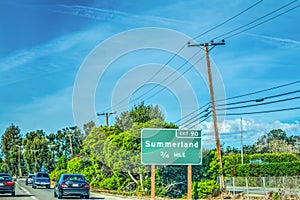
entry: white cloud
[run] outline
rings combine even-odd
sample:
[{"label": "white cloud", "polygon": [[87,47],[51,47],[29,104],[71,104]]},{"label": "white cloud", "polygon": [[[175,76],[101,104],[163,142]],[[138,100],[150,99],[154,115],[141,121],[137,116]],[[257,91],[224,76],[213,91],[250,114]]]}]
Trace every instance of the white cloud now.
[{"label": "white cloud", "polygon": [[[286,123],[276,120],[270,123],[259,122],[250,118],[242,119],[242,127],[243,139],[245,144],[252,144],[257,141],[258,138],[264,134],[269,132],[275,129],[281,129],[287,133],[287,135],[300,135],[300,126],[299,122],[295,121],[294,123]],[[241,123],[239,118],[234,120],[226,120],[222,123],[219,124],[219,132],[221,140],[221,143],[230,144],[235,143],[239,143],[241,139]],[[196,126],[195,129],[201,129],[203,134],[203,140],[206,145],[214,145],[215,137],[214,139],[213,122],[202,122],[201,124]]]},{"label": "white cloud", "polygon": [[[247,119],[242,119],[242,131],[245,132],[252,132],[265,133],[270,131],[274,129],[281,129],[288,133],[300,133],[300,126],[299,122],[295,121],[294,123],[287,123],[281,122],[278,120],[276,120],[271,123],[256,122],[254,119],[249,118]],[[240,133],[241,129],[241,123],[240,119],[236,119],[234,120],[225,120],[223,123],[219,124],[219,130],[220,134]],[[212,124],[212,122],[203,122],[196,128],[198,128],[202,129],[203,133],[207,134],[211,134],[213,129]]]},{"label": "white cloud", "polygon": [[263,39],[262,41],[270,43],[277,46],[289,48],[294,47],[300,47],[300,41],[284,38],[281,38],[269,36],[254,34],[248,34],[248,35]]},{"label": "white cloud", "polygon": [[80,42],[81,42],[84,37],[84,34],[80,33],[76,33],[78,34],[72,34],[55,39],[47,43],[36,46],[30,49],[23,49],[16,52],[14,52],[9,56],[0,59],[0,69],[1,71],[5,71],[24,65],[37,59],[43,56],[47,56],[53,54],[59,53],[67,50],[73,47]]},{"label": "white cloud", "polygon": [[163,17],[140,15],[136,15],[125,12],[120,12],[122,11],[104,9],[91,7],[76,5],[68,6],[70,5],[57,5],[50,11],[54,12],[82,17],[95,20],[101,20],[105,21],[118,20],[120,23],[120,20],[128,20],[128,22],[133,21],[131,22],[138,23],[139,21],[146,22],[154,22],[162,24],[176,24],[180,23],[181,24],[185,23],[185,22],[178,20]]}]

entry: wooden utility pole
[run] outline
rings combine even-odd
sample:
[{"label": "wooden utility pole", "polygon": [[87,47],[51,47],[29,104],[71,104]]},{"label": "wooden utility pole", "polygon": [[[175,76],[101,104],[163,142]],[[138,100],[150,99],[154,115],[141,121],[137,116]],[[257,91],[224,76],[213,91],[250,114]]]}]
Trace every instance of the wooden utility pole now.
[{"label": "wooden utility pole", "polygon": [[222,42],[218,43],[214,43],[212,40],[210,43],[196,44],[188,44],[189,47],[197,46],[198,47],[204,47],[205,54],[206,58],[207,68],[209,85],[210,95],[211,104],[213,121],[214,126],[214,130],[216,143],[216,149],[218,157],[218,160],[219,166],[221,170],[221,188],[224,189],[224,182],[223,171],[221,155],[220,142],[218,128],[216,112],[215,107],[215,101],[214,96],[213,83],[211,71],[210,60],[209,55],[209,51],[208,47],[210,46],[225,45],[225,41],[223,39]]},{"label": "wooden utility pole", "polygon": [[71,156],[73,156],[73,149],[72,138],[72,134],[70,132],[66,135],[69,137],[70,149]]},{"label": "wooden utility pole", "polygon": [[35,165],[34,174],[36,174],[37,170],[37,157],[36,152],[40,150],[29,150],[34,152]]},{"label": "wooden utility pole", "polygon": [[187,180],[188,184],[188,200],[192,200],[192,165],[188,165],[187,170],[187,176],[188,182]]},{"label": "wooden utility pole", "polygon": [[151,165],[151,199],[155,199],[155,172],[156,166],[155,165]]},{"label": "wooden utility pole", "polygon": [[105,113],[97,113],[97,116],[102,116],[103,114],[106,118],[106,125],[108,128],[109,124],[108,119],[109,115],[116,114],[116,112],[107,112]]},{"label": "wooden utility pole", "polygon": [[22,175],[21,162],[21,146],[20,145],[16,145],[18,148],[18,163],[19,177],[23,176]]}]

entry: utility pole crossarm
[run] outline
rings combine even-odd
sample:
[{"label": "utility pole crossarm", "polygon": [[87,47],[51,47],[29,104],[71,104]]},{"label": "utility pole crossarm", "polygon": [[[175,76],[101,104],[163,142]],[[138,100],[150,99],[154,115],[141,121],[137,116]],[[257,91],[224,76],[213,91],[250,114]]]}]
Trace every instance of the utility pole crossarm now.
[{"label": "utility pole crossarm", "polygon": [[208,43],[196,44],[190,44],[190,42],[188,42],[188,47],[199,47],[204,46],[202,47],[209,46],[214,46],[221,45],[225,45],[225,40],[220,41],[222,42],[215,43],[212,39],[212,41]]},{"label": "utility pole crossarm", "polygon": [[106,126],[109,126],[108,119],[109,115],[115,114],[118,112],[108,112],[104,113],[97,113],[97,116],[103,116],[103,114],[106,118]]}]

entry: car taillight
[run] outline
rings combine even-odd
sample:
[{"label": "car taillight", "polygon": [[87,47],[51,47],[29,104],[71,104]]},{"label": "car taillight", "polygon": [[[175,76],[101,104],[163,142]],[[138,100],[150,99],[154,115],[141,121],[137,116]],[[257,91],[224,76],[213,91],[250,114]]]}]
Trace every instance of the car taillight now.
[{"label": "car taillight", "polygon": [[63,181],[61,184],[61,187],[67,187],[67,186]]},{"label": "car taillight", "polygon": [[85,183],[84,187],[88,188],[89,186],[89,184],[87,183]]},{"label": "car taillight", "polygon": [[14,186],[14,182],[10,181],[6,182],[4,182],[4,186]]}]

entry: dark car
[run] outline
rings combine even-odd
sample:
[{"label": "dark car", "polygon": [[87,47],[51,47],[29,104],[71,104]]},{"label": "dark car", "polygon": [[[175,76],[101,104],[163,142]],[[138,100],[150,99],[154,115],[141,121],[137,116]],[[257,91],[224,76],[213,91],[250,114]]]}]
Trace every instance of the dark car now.
[{"label": "dark car", "polygon": [[29,174],[26,176],[25,185],[32,184],[35,176],[35,174]]},{"label": "dark car", "polygon": [[15,196],[15,184],[14,180],[10,174],[6,173],[0,173],[0,193],[2,194],[7,193],[11,193],[12,196]]},{"label": "dark car", "polygon": [[48,188],[50,188],[50,178],[48,173],[46,172],[37,172],[33,180],[32,184],[32,188],[37,188],[38,186],[42,186]]},{"label": "dark car", "polygon": [[82,174],[62,174],[54,187],[54,197],[62,198],[64,196],[79,196],[82,198],[89,199],[90,195],[90,185]]}]

